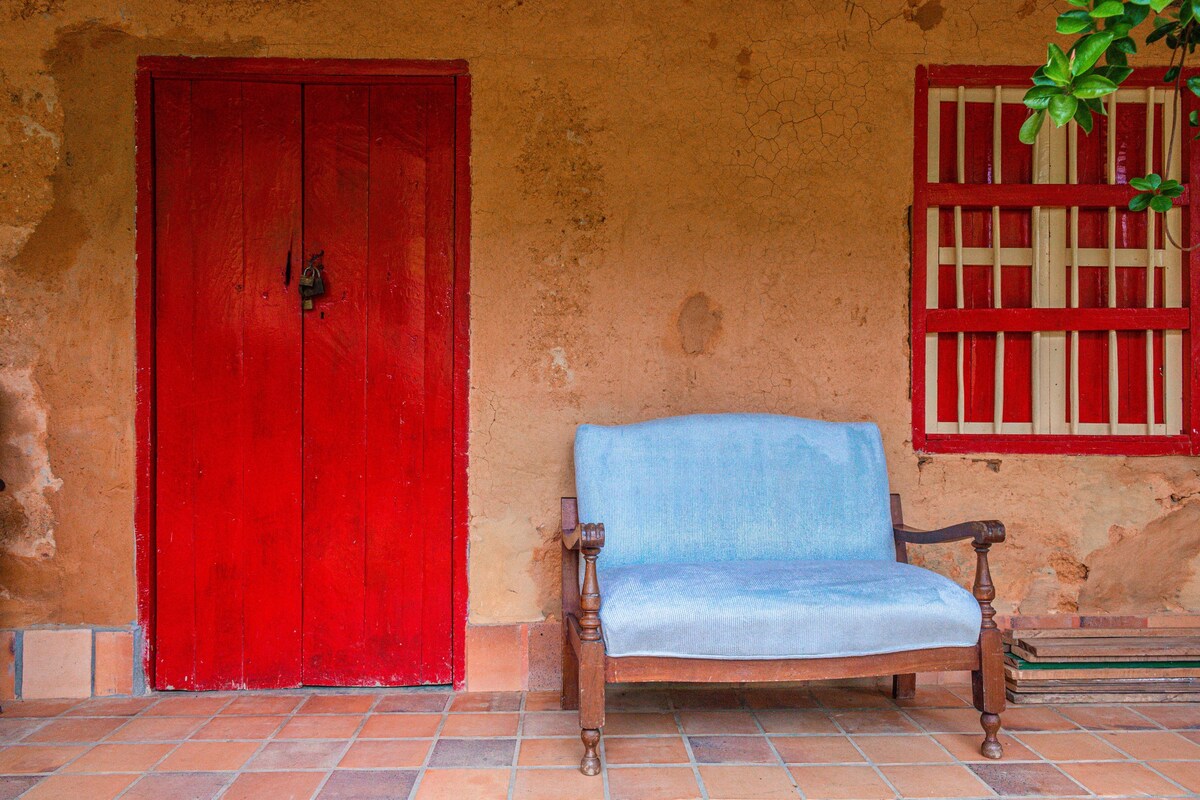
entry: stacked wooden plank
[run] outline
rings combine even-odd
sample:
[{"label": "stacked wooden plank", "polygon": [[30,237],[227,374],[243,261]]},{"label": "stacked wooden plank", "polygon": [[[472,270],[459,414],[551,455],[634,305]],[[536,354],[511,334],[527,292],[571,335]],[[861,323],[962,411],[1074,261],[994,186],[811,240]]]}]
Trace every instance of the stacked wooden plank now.
[{"label": "stacked wooden plank", "polygon": [[1010,701],[1023,704],[1086,702],[1200,701],[1200,628],[1090,628],[1050,629],[1011,630],[1004,634],[1006,692]]}]

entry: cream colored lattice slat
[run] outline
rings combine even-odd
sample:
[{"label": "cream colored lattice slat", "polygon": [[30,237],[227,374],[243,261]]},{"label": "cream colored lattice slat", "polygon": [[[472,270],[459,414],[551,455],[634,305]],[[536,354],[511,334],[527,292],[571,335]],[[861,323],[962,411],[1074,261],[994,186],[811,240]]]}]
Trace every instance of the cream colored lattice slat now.
[{"label": "cream colored lattice slat", "polygon": [[[994,364],[993,426],[995,434],[1001,433],[1003,425],[1005,337],[1004,332],[996,332]],[[992,281],[993,307],[998,309],[1002,307],[1002,287],[1003,279],[1001,253],[1002,248],[1000,207],[992,206]],[[996,184],[1002,184],[1002,160],[1003,156],[1002,137],[1002,87],[996,86],[994,90],[992,144],[993,142],[993,179]]]}]

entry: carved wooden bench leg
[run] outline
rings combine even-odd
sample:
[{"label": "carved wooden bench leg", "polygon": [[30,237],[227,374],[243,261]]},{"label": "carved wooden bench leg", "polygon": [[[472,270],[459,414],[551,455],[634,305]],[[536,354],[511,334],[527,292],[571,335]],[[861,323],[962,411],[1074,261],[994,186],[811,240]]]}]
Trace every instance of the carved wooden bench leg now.
[{"label": "carved wooden bench leg", "polygon": [[997,737],[1001,724],[999,715],[1005,708],[1005,684],[1004,680],[1002,638],[994,620],[995,611],[991,604],[995,596],[995,590],[991,580],[987,557],[990,544],[975,542],[974,547],[977,553],[977,571],[973,592],[981,607],[982,621],[979,643],[980,651],[980,668],[972,673],[973,700],[975,708],[981,712],[981,723],[985,736],[980,748],[981,754],[990,759],[1000,759],[1003,754],[1003,748]]},{"label": "carved wooden bench leg", "polygon": [[893,675],[893,686],[892,690],[893,698],[898,699],[914,699],[916,692],[916,674],[913,673]]}]

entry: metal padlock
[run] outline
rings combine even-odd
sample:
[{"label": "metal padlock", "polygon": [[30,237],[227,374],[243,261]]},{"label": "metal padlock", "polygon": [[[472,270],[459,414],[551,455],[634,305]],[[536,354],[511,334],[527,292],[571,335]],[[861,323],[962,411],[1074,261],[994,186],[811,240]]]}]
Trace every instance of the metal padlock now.
[{"label": "metal padlock", "polygon": [[302,309],[306,311],[314,309],[313,298],[325,294],[325,287],[323,277],[323,250],[311,256],[308,263],[302,271],[298,284],[299,292],[302,299]]}]

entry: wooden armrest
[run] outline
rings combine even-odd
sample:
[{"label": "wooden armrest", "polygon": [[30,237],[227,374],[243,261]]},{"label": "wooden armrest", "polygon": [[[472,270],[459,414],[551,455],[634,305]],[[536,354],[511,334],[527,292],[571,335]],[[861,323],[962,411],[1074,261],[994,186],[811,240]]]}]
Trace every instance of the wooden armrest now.
[{"label": "wooden armrest", "polygon": [[598,553],[604,544],[604,525],[597,523],[578,523],[577,498],[562,498],[562,523],[561,534],[563,546],[569,550],[577,550],[585,553],[589,549],[593,549]]},{"label": "wooden armrest", "polygon": [[[601,602],[596,565],[596,560],[604,544],[604,525],[597,523],[579,523],[576,497],[561,499],[561,512],[562,520],[561,539],[564,550],[564,618],[571,609],[567,608],[569,597],[573,604],[576,597],[579,611],[580,637],[581,641],[601,641],[601,634],[599,613]],[[585,561],[582,588],[577,582],[577,566],[580,553]]]},{"label": "wooden armrest", "polygon": [[990,545],[1005,541],[1005,527],[1000,521],[991,520],[965,522],[944,528],[926,531],[913,528],[903,524],[893,524],[894,537],[897,541],[915,544],[935,544],[966,540],[971,540],[977,544]]}]

